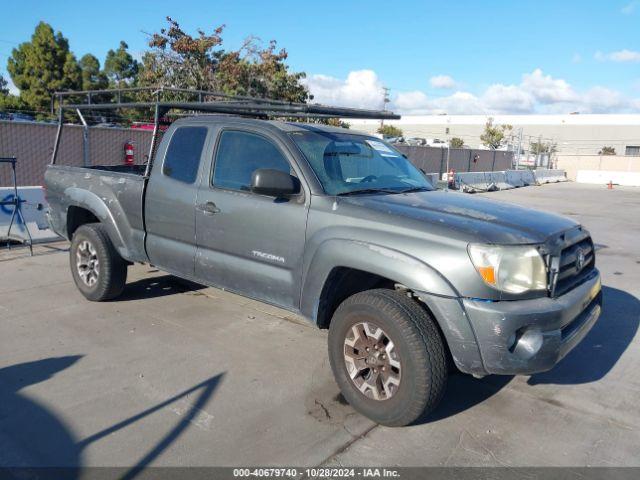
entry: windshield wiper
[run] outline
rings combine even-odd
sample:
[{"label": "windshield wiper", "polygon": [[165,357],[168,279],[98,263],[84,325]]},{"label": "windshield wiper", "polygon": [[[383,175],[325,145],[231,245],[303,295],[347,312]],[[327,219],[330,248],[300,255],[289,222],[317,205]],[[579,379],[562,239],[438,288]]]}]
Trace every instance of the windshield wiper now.
[{"label": "windshield wiper", "polygon": [[397,193],[410,193],[424,191],[431,191],[433,190],[429,188],[424,186],[419,186],[421,187],[413,187],[402,190],[401,190]]},{"label": "windshield wiper", "polygon": [[371,193],[380,193],[395,194],[403,192],[400,190],[383,189],[377,188],[367,188],[365,189],[361,189],[343,192],[337,194],[337,196],[346,196],[362,194]]}]

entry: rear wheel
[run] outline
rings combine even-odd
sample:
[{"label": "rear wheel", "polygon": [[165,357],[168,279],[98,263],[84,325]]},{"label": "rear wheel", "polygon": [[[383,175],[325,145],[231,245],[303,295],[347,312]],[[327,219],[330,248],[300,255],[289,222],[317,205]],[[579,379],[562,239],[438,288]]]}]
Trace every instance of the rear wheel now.
[{"label": "rear wheel", "polygon": [[329,328],[329,357],[335,378],[345,398],[356,410],[380,424],[391,426],[403,426],[411,423],[430,412],[437,406],[445,390],[448,371],[446,351],[439,330],[429,313],[404,293],[383,289],[358,293],[344,301],[335,312]]},{"label": "rear wheel", "polygon": [[73,278],[78,289],[90,301],[103,301],[115,298],[121,294],[125,286],[127,271],[127,264],[114,248],[103,225],[98,223],[81,225],[74,233],[70,250],[70,265]]}]

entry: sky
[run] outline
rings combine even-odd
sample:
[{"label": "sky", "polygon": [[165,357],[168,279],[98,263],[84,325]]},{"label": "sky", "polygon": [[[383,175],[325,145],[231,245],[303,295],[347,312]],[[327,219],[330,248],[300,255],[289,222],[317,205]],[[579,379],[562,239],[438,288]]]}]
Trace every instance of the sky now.
[{"label": "sky", "polygon": [[405,114],[453,114],[602,113],[640,113],[640,0],[499,1],[495,0],[424,1],[324,0],[320,2],[286,1],[215,0],[75,2],[58,2],[23,0],[5,8],[0,23],[0,72],[7,80],[6,63],[12,49],[30,38],[37,23],[43,19],[66,36],[76,57],[92,52],[102,62],[108,50],[117,48],[120,39],[126,41],[137,58],[147,49],[148,34],[166,26],[165,16],[171,16],[192,34],[199,27],[208,32],[225,23],[223,38],[228,48],[237,48],[249,34],[266,42],[274,39],[289,52],[288,63],[292,70],[307,72],[306,84],[318,103],[378,109],[382,106],[383,87],[390,88],[390,109]]}]

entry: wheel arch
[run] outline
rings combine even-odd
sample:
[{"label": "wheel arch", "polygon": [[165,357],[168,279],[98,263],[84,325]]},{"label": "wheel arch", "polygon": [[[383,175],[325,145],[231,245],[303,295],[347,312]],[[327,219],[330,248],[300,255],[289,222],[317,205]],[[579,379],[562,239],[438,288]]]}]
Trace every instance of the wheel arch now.
[{"label": "wheel arch", "polygon": [[95,194],[87,190],[76,188],[69,188],[64,192],[71,200],[67,208],[66,232],[70,241],[74,232],[82,225],[97,222],[103,225],[112,243],[120,255],[124,258],[130,258],[130,253],[122,234],[121,230],[116,221],[112,212],[102,199]]},{"label": "wheel arch", "polygon": [[393,288],[397,284],[409,290],[418,290],[446,296],[457,297],[458,293],[440,273],[425,263],[402,252],[375,244],[350,240],[332,239],[326,241],[319,246],[306,266],[301,295],[301,310],[304,315],[311,319],[321,328],[327,328],[331,317],[340,302],[349,296],[364,290],[383,287]]}]

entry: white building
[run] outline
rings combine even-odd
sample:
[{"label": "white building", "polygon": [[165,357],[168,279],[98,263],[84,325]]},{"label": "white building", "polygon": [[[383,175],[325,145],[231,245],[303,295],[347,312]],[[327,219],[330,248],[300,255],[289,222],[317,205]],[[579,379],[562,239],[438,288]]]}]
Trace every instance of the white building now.
[{"label": "white building", "polygon": [[[568,115],[405,115],[400,120],[384,122],[402,129],[404,137],[417,137],[446,140],[452,137],[461,137],[467,146],[474,148],[481,147],[480,136],[488,119],[492,118],[495,125],[507,124],[512,126],[509,141],[515,151],[522,131],[522,149],[527,151],[530,143],[539,141],[555,143],[558,154],[581,154],[588,155],[597,154],[605,146],[614,147],[617,155],[640,155],[640,114],[570,114]],[[348,120],[352,129],[374,133],[381,123],[375,120]]]}]

